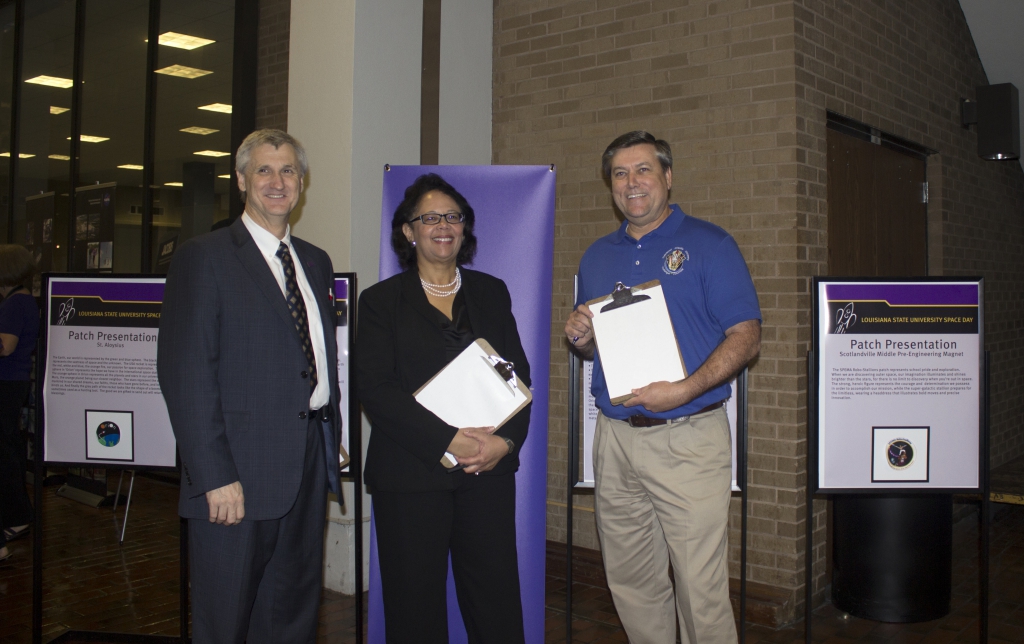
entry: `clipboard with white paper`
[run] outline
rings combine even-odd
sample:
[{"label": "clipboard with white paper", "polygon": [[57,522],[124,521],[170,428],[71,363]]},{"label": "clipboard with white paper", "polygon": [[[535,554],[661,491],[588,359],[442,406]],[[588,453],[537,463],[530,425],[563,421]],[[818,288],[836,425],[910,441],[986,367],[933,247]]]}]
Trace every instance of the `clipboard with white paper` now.
[{"label": "clipboard with white paper", "polygon": [[[514,364],[503,360],[485,339],[477,339],[445,367],[413,394],[417,401],[449,425],[460,428],[469,427],[500,427],[532,401],[532,391],[515,375]],[[453,454],[446,453],[441,462],[447,467],[454,467],[458,462]]]},{"label": "clipboard with white paper", "polygon": [[687,378],[687,371],[676,338],[660,281],[654,280],[630,288],[618,283],[612,294],[586,302],[595,316],[592,321],[597,348],[605,378],[611,403],[619,405],[633,397],[632,390],[660,381],[677,382]]}]

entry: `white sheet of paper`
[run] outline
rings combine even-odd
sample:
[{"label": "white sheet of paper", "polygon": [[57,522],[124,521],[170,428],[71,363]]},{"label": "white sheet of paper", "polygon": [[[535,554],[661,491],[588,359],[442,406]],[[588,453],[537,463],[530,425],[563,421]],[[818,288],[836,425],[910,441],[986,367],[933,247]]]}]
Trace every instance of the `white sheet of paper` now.
[{"label": "white sheet of paper", "polygon": [[631,390],[659,381],[675,382],[684,379],[686,375],[664,297],[663,289],[659,284],[639,292],[651,298],[606,312],[603,311],[613,300],[590,306],[594,314],[593,325],[599,353],[611,401],[631,395]]},{"label": "white sheet of paper", "polygon": [[[514,388],[497,373],[487,358],[490,348],[484,340],[477,340],[467,348],[424,386],[415,396],[416,400],[448,424],[458,428],[500,426],[520,408],[533,398]],[[445,454],[454,463],[458,462],[452,454]]]}]

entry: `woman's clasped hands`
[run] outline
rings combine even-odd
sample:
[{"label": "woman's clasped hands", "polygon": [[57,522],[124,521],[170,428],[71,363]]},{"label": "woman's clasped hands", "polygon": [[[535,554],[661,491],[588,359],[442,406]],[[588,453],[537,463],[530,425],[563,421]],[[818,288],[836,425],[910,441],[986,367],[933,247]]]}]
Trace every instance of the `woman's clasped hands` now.
[{"label": "woman's clasped hands", "polygon": [[477,474],[493,469],[501,459],[508,455],[509,451],[508,445],[501,437],[494,435],[496,427],[471,427],[460,429],[452,440],[447,451],[455,456],[468,474]]}]

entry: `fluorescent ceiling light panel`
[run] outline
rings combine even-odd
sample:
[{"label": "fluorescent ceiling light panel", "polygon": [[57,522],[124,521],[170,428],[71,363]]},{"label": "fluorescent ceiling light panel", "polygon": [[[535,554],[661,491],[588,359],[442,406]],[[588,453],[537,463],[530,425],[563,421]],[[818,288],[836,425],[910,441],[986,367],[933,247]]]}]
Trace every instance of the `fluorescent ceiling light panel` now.
[{"label": "fluorescent ceiling light panel", "polygon": [[55,106],[50,106],[49,110],[51,115],[61,114],[70,110],[70,108],[61,107]]},{"label": "fluorescent ceiling light panel", "polygon": [[189,67],[175,64],[155,71],[161,74],[189,79],[195,79],[213,73],[212,71]]},{"label": "fluorescent ceiling light panel", "polygon": [[159,36],[158,44],[181,49],[191,50],[214,43],[214,40],[207,39],[174,32],[166,32]]},{"label": "fluorescent ceiling light panel", "polygon": [[228,179],[232,178],[230,174],[224,174],[222,175],[217,175],[217,178]]},{"label": "fluorescent ceiling light panel", "polygon": [[196,155],[214,157],[219,157],[230,156],[229,152],[218,151],[208,150],[198,151],[193,153]]},{"label": "fluorescent ceiling light panel", "polygon": [[24,81],[28,83],[67,89],[73,87],[73,81],[70,79],[41,75]]},{"label": "fluorescent ceiling light panel", "polygon": [[136,170],[142,170],[145,168],[141,165],[133,164],[124,164],[116,167],[121,169]]},{"label": "fluorescent ceiling light panel", "polygon": [[163,185],[165,186],[172,187],[183,187],[183,183],[181,182],[167,182]]},{"label": "fluorescent ceiling light panel", "polygon": [[227,104],[219,103],[215,103],[207,105],[198,107],[198,109],[228,114],[232,114],[232,106]]},{"label": "fluorescent ceiling light panel", "polygon": [[[19,153],[18,157],[22,159],[31,158],[35,156],[34,154]],[[9,157],[11,156],[10,152],[4,152],[0,153],[0,157]]]},{"label": "fluorescent ceiling light panel", "polygon": [[66,155],[54,154],[52,154],[48,156],[49,159],[66,161],[70,161],[71,157]]},{"label": "fluorescent ceiling light panel", "polygon": [[[82,134],[84,135],[80,135],[80,141],[82,142],[97,143],[107,141],[109,140],[109,137],[103,137],[87,135]],[[71,137],[67,137],[67,140],[71,140]]]},{"label": "fluorescent ceiling light panel", "polygon": [[205,128],[196,126],[192,126],[179,130],[182,132],[195,134],[200,135],[208,135],[220,131],[216,129]]}]

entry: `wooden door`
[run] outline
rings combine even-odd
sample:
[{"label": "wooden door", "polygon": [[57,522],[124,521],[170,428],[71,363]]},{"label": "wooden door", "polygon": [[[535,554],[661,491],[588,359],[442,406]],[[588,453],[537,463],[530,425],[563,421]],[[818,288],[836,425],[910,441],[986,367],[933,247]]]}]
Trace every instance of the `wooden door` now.
[{"label": "wooden door", "polygon": [[926,175],[924,159],[829,128],[827,134],[828,276],[863,276],[906,277],[927,275],[927,245],[925,189]]}]

